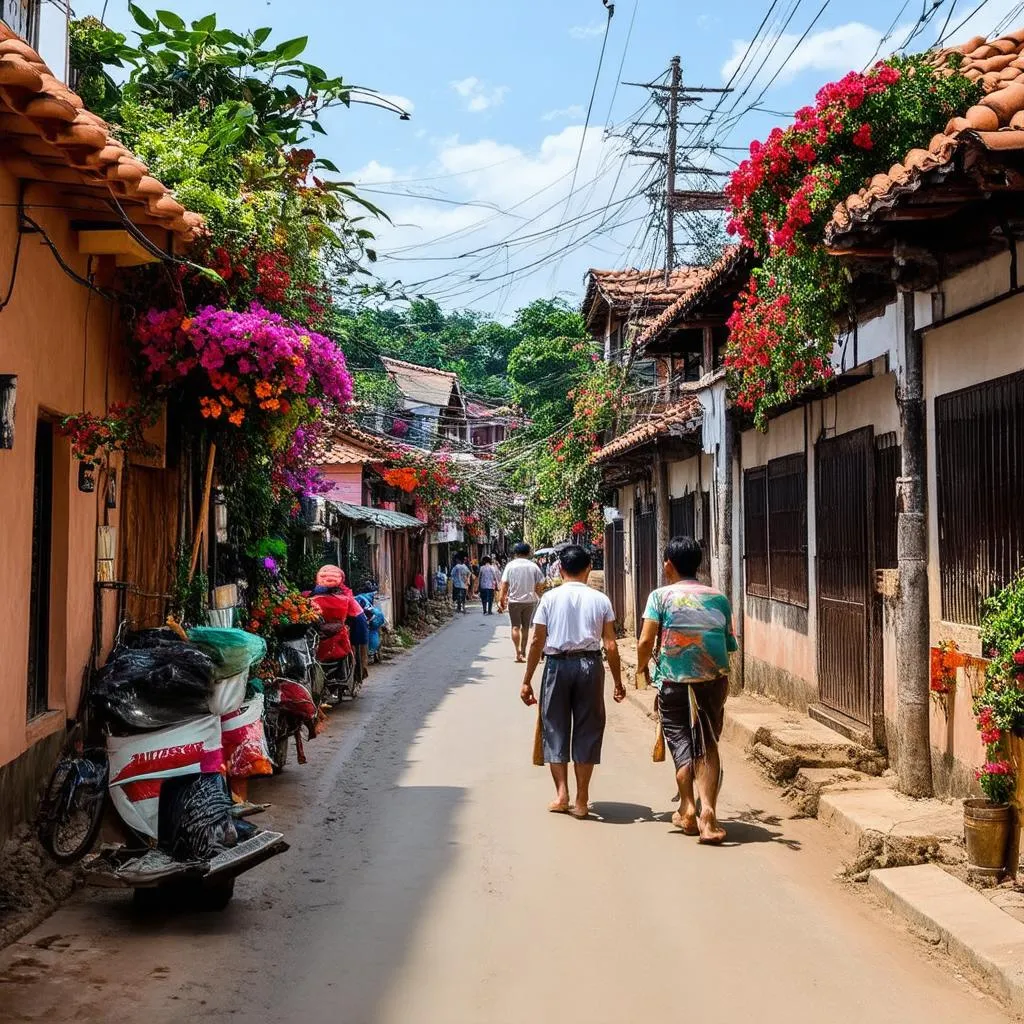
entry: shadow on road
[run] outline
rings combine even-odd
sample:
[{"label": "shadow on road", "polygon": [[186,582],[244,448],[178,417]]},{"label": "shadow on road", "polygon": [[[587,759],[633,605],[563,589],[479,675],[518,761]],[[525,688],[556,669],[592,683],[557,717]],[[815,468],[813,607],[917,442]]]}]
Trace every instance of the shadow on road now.
[{"label": "shadow on road", "polygon": [[632,824],[642,822],[651,822],[661,820],[661,815],[655,813],[650,806],[625,802],[598,801],[591,804],[592,819],[605,824]]}]

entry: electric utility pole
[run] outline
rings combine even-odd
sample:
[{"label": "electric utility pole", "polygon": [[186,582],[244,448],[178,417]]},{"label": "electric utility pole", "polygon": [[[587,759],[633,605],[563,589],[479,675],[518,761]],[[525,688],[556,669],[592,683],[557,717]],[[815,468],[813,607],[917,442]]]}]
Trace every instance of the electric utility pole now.
[{"label": "electric utility pole", "polygon": [[[635,149],[629,151],[630,155],[660,161],[665,164],[664,212],[666,237],[665,278],[667,285],[676,264],[675,215],[682,212],[722,210],[726,208],[725,194],[720,190],[679,190],[676,186],[676,174],[697,174],[706,178],[727,177],[729,173],[679,162],[678,134],[680,107],[699,103],[701,94],[731,92],[730,88],[684,87],[680,58],[676,55],[670,63],[669,84],[625,82],[623,84],[652,90],[667,114],[665,122],[637,122],[633,127],[664,128],[667,133],[665,152]],[[686,122],[695,127],[703,126],[705,122]]]}]

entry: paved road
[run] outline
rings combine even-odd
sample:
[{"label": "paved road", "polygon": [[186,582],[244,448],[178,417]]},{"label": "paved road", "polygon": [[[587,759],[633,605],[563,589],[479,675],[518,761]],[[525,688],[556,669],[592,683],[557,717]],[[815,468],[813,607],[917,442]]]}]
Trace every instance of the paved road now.
[{"label": "paved road", "polygon": [[632,705],[611,706],[605,756],[592,793],[600,820],[580,822],[546,813],[548,774],[529,765],[533,718],[517,701],[519,676],[503,620],[481,617],[476,609],[372,679],[359,705],[336,713],[329,735],[309,744],[310,762],[267,785],[273,820],[288,830],[294,849],[240,880],[235,901],[224,914],[138,918],[122,895],[83,894],[0,958],[0,1020],[62,1024],[173,1024],[239,1021],[279,1024],[615,1024],[663,1019],[800,1024],[993,1024],[1009,1018],[957,975],[950,963],[905,934],[861,890],[831,880],[838,859],[816,822],[787,820],[779,798],[728,747],[724,814],[734,844],[708,849],[669,829],[671,770],[649,762],[650,725]]}]

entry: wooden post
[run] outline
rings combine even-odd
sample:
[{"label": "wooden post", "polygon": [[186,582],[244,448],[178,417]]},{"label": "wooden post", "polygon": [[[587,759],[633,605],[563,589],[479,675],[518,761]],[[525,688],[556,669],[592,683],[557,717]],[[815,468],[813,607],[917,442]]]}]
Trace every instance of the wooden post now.
[{"label": "wooden post", "polygon": [[1006,869],[1009,876],[1014,879],[1017,877],[1020,858],[1021,840],[1021,827],[1024,822],[1024,739],[1011,734],[1009,739],[1011,756],[1011,762],[1015,767],[1016,788],[1011,798],[1011,834],[1007,852]]},{"label": "wooden post", "polygon": [[208,454],[202,499],[195,523],[191,553],[188,581],[192,582],[196,569],[203,537],[205,533],[207,521],[209,517],[213,475],[216,451],[216,444],[211,442]]}]

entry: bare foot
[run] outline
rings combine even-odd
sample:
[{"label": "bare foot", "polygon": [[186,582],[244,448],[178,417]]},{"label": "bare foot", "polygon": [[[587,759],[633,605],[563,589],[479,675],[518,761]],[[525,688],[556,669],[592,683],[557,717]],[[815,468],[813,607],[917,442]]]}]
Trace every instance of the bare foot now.
[{"label": "bare foot", "polygon": [[590,813],[589,805],[585,803],[582,804],[578,803],[573,805],[569,813],[578,820],[584,820],[588,818]]},{"label": "bare foot", "polygon": [[699,834],[698,822],[696,814],[683,815],[676,811],[672,815],[671,822],[675,827],[680,829],[684,834],[691,836],[695,836]]},{"label": "bare foot", "polygon": [[726,831],[718,822],[714,812],[709,809],[702,811],[697,820],[699,831],[699,843],[706,845],[720,845],[726,837]]},{"label": "bare foot", "polygon": [[516,663],[523,663],[527,660],[522,656],[518,654],[517,653],[516,659]]},{"label": "bare foot", "polygon": [[569,799],[567,797],[563,799],[557,799],[548,805],[548,810],[553,813],[559,813],[563,814],[569,812]]}]

